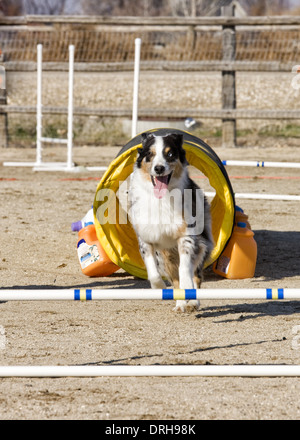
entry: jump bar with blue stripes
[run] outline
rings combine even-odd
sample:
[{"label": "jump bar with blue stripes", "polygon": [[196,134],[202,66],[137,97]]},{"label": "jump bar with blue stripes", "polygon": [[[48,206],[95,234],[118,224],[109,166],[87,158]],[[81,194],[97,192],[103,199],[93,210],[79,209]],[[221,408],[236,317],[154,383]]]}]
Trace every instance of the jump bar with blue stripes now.
[{"label": "jump bar with blue stripes", "polygon": [[[156,299],[160,298],[163,300],[197,300],[197,289],[175,289],[169,288],[167,289],[159,289],[157,294]],[[266,289],[261,289],[261,298],[265,298],[268,300],[280,300],[284,299],[284,288],[268,288]],[[87,301],[92,300],[93,294],[92,289],[74,289],[74,300],[81,301]],[[99,292],[95,289],[94,295],[95,299],[101,299],[101,295],[104,300],[105,293],[108,291],[105,289]],[[118,289],[113,291],[116,292],[110,296],[111,299],[122,298]],[[211,294],[206,295],[207,300],[211,297],[211,299],[215,298],[212,291]],[[204,293],[203,289],[198,291],[198,299],[202,298],[201,297],[201,292]],[[141,290],[137,298],[143,299],[143,292]],[[149,292],[154,294],[154,289],[145,289]],[[233,290],[232,295],[233,299],[235,295]],[[227,296],[224,290],[224,298]],[[126,295],[122,296],[126,298]]]},{"label": "jump bar with blue stripes", "polygon": [[195,289],[163,289],[162,292],[162,299],[165,300],[196,300],[197,298],[197,290]]},{"label": "jump bar with blue stripes", "polygon": [[229,165],[244,166],[253,166],[260,167],[271,166],[271,164],[275,164],[273,162],[269,162],[253,160],[254,161],[232,160],[223,160],[222,163],[225,166]]},{"label": "jump bar with blue stripes", "polygon": [[74,289],[74,300],[78,300],[83,301],[92,300],[92,289]]},{"label": "jump bar with blue stripes", "polygon": [[164,289],[138,288],[117,288],[91,289],[87,288],[65,289],[13,289],[15,288],[6,289],[0,287],[0,301],[4,301],[51,300],[74,300],[78,301],[105,300],[203,300],[220,300],[245,299],[254,300],[258,299],[263,300],[300,300],[300,288],[268,288],[214,289],[178,289],[168,288]]},{"label": "jump bar with blue stripes", "polygon": [[284,290],[283,288],[273,289],[267,288],[266,291],[266,299],[271,299],[269,300],[275,299],[279,299],[277,300],[284,299]]}]

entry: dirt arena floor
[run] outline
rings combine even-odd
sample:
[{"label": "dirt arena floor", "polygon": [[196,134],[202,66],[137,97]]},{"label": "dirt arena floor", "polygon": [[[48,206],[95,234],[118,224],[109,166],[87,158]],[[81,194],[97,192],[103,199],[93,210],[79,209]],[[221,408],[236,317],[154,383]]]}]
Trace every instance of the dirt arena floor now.
[{"label": "dirt arena floor", "polygon": [[[173,312],[173,302],[141,301],[55,302],[1,302],[0,307],[1,345],[0,365],[124,365],[185,364],[300,364],[300,301],[262,301],[256,300],[202,301],[200,311],[182,314]],[[0,378],[0,419],[202,420],[208,419],[300,419],[300,378],[259,378],[141,377],[100,377],[92,378]],[[89,278],[82,274],[76,252],[77,233],[71,231],[71,223],[83,217],[92,204],[100,173],[86,171],[82,168],[76,173],[52,172],[35,172],[30,168],[3,167],[1,162],[10,160],[21,161],[35,159],[35,150],[7,148],[0,151],[1,236],[0,259],[1,288],[119,288],[149,287],[146,281],[137,279],[121,270],[107,278]],[[247,214],[258,245],[258,257],[255,278],[242,280],[227,280],[214,274],[210,267],[206,272],[203,287],[220,289],[269,287],[300,288],[300,201],[236,200]],[[235,192],[300,195],[300,169],[227,167]],[[261,148],[215,149],[221,159],[245,159],[300,162],[300,147],[285,144]],[[74,147],[74,160],[80,165],[108,165],[118,151],[118,147]],[[47,149],[44,160],[63,160],[66,155],[65,149]],[[209,189],[206,179],[198,179],[202,189]]]}]

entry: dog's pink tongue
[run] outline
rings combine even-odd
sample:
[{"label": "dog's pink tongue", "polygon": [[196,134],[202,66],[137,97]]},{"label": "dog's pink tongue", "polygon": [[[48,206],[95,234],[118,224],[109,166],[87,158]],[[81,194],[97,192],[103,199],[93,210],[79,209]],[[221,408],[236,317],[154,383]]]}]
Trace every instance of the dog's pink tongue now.
[{"label": "dog's pink tongue", "polygon": [[159,177],[155,177],[155,182],[156,184],[154,188],[154,195],[159,199],[164,197],[167,192],[168,186],[168,176],[157,176]]}]

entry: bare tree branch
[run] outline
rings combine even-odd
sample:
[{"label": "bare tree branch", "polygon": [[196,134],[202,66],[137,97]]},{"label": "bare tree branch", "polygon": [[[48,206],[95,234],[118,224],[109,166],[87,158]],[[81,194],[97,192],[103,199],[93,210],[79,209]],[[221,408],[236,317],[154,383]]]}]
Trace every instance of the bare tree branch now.
[{"label": "bare tree branch", "polygon": [[0,15],[9,16],[17,16],[22,14],[23,10],[22,4],[22,0],[0,0]]}]

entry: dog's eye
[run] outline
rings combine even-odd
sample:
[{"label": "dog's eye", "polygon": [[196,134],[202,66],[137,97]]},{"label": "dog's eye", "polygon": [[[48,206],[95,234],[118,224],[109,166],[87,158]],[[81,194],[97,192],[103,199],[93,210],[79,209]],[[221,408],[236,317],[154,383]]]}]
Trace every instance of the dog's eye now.
[{"label": "dog's eye", "polygon": [[146,162],[149,162],[151,159],[153,155],[152,151],[150,150],[145,154],[145,158]]},{"label": "dog's eye", "polygon": [[172,151],[168,151],[167,156],[168,158],[172,158],[174,155]]}]

